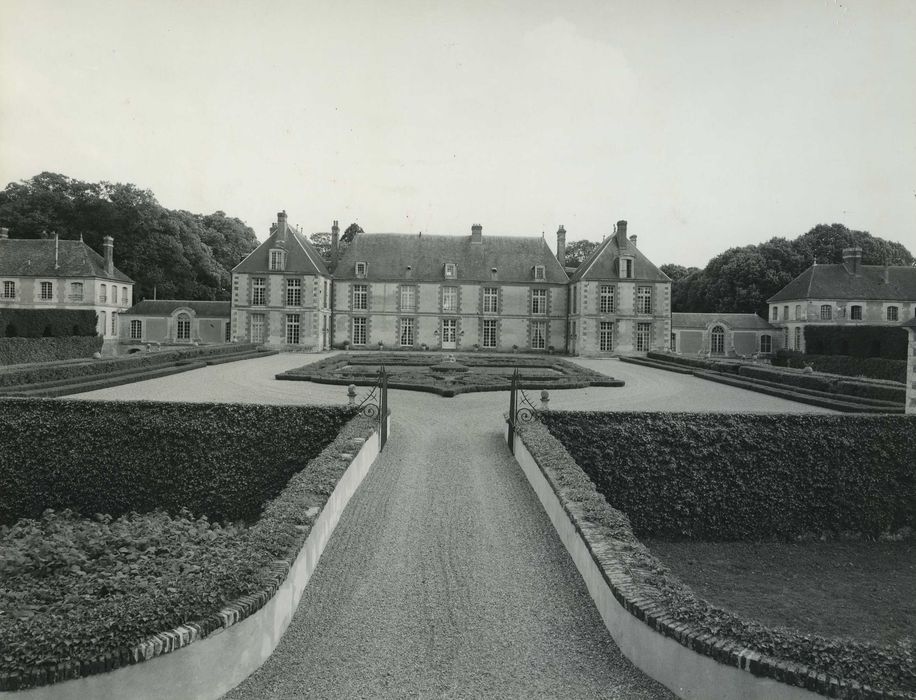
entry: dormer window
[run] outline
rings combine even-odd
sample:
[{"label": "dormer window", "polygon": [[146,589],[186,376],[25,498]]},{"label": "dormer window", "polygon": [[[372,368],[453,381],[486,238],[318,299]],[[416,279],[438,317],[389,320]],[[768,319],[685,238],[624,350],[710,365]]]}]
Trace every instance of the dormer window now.
[{"label": "dormer window", "polygon": [[355,267],[355,273],[358,278],[364,278],[367,273],[368,264],[365,262],[356,262]]},{"label": "dormer window", "polygon": [[619,273],[619,277],[623,279],[632,279],[634,276],[634,262],[633,258],[627,257],[621,257],[619,262],[620,266]]},{"label": "dormer window", "polygon": [[534,268],[534,280],[545,280],[545,266],[541,265],[536,265]]},{"label": "dormer window", "polygon": [[277,249],[272,249],[270,252],[269,269],[272,271],[281,271],[285,269],[285,251]]},{"label": "dormer window", "polygon": [[444,270],[444,274],[446,278],[453,279],[457,277],[457,265],[454,263],[445,263]]}]

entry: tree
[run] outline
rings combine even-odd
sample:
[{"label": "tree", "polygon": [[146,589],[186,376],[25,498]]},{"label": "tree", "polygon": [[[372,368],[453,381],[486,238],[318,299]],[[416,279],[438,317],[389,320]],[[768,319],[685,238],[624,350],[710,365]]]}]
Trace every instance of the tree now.
[{"label": "tree", "polygon": [[668,276],[673,281],[681,279],[689,275],[699,271],[699,268],[693,267],[687,268],[683,266],[675,264],[665,264],[660,266],[660,270]]},{"label": "tree", "polygon": [[568,243],[565,249],[565,266],[570,267],[577,267],[585,261],[593,251],[597,247],[598,243],[586,240],[581,240]]},{"label": "tree", "polygon": [[[331,253],[331,234],[327,232],[317,232],[309,235],[309,240],[319,253],[326,264],[330,266],[333,263]],[[356,223],[351,223],[344,232],[339,241],[339,253],[341,253],[350,245],[357,234],[364,233],[363,229]]]}]

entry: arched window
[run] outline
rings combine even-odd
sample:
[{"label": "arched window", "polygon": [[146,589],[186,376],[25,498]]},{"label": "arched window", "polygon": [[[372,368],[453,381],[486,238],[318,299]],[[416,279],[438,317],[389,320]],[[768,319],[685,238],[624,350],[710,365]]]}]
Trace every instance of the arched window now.
[{"label": "arched window", "polygon": [[725,332],[722,326],[717,326],[712,327],[711,334],[711,354],[722,355],[725,351]]},{"label": "arched window", "polygon": [[104,337],[106,333],[107,325],[107,316],[105,311],[100,311],[99,313],[98,334]]},{"label": "arched window", "polygon": [[181,313],[177,315],[176,340],[190,340],[190,317],[185,313]]}]

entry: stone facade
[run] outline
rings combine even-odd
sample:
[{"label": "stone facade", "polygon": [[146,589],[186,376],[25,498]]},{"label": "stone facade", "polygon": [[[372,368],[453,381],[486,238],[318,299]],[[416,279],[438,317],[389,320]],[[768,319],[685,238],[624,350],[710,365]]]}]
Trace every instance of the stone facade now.
[{"label": "stone facade", "polygon": [[769,356],[782,346],[782,332],[755,314],[707,313],[671,313],[672,327],[670,345],[670,350],[678,354],[689,356],[711,356],[734,357]]},{"label": "stone facade", "polygon": [[148,300],[138,303],[120,316],[120,343],[123,348],[142,347],[149,343],[166,344],[217,344],[229,342],[231,338],[230,315],[230,302],[174,300]]}]

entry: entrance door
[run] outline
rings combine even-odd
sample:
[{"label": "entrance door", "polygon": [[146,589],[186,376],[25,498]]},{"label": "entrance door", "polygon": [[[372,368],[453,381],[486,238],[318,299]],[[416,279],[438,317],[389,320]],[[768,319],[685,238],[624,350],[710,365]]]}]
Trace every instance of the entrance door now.
[{"label": "entrance door", "polygon": [[442,350],[452,350],[456,348],[457,332],[457,319],[442,319]]}]

